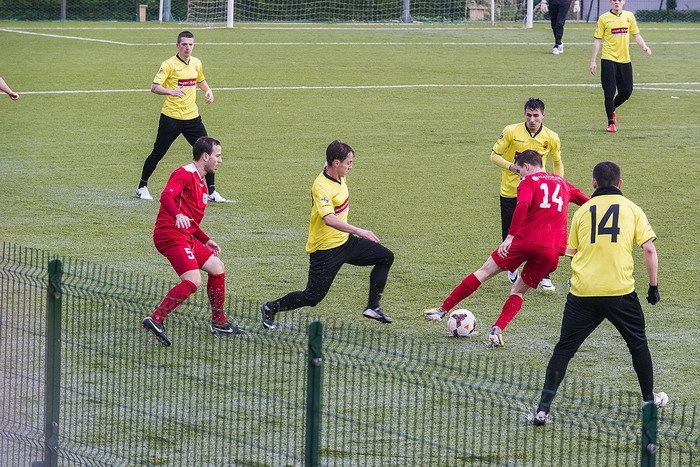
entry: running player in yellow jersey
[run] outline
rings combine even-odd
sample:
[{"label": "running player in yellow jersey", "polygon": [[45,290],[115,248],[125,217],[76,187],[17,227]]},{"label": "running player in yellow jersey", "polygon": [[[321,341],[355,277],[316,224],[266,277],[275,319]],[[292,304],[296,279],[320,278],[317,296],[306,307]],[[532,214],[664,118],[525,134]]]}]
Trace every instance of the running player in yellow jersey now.
[{"label": "running player in yellow jersey", "polygon": [[[560,177],[564,177],[564,169],[561,157],[561,144],[558,134],[542,124],[545,114],[545,104],[541,99],[531,98],[524,105],[525,122],[510,125],[505,127],[492,149],[490,160],[501,168],[500,205],[502,232],[502,241],[507,237],[515,208],[517,203],[516,192],[520,177],[515,161],[516,156],[528,150],[534,150],[542,156],[542,166],[546,171],[546,163],[549,156],[552,160],[552,172]],[[555,287],[547,274],[540,284],[541,289],[549,293],[555,291]],[[512,284],[516,282],[518,271],[508,271],[508,277]]]},{"label": "running player in yellow jersey", "polygon": [[379,238],[370,230],[360,228],[348,223],[350,200],[345,178],[352,167],[354,160],[354,151],[348,144],[335,140],[326,149],[326,164],[322,172],[316,177],[311,190],[312,204],[309,222],[309,230],[306,250],[309,255],[309,268],[307,284],[305,290],[292,292],[278,299],[266,302],[261,306],[262,324],[265,329],[275,329],[274,317],[277,313],[306,306],[316,306],[326,295],[336,275],[344,263],[360,266],[373,266],[370,276],[368,302],[362,316],[387,324],[393,321],[381,308],[380,302],[394,258],[393,252],[379,243]]},{"label": "running player in yellow jersey", "polygon": [[[205,78],[201,61],[192,55],[194,44],[194,35],[188,31],[183,31],[177,36],[177,54],[163,62],[152,83],[151,89],[153,93],[165,96],[160,118],[156,140],[151,153],[144,163],[141,178],[135,193],[138,198],[152,200],[147,184],[158,163],[164,156],[171,145],[181,133],[192,146],[201,136],[208,136],[196,104],[196,88],[203,90],[206,104],[211,104],[214,100],[214,95]],[[216,190],[215,185],[214,172],[206,174],[208,190],[208,202],[228,202]]]},{"label": "running player in yellow jersey", "polygon": [[566,301],[561,328],[561,334],[548,365],[540,401],[533,420],[535,425],[546,425],[551,405],[571,359],[588,336],[607,318],[622,336],[628,347],[644,401],[663,406],[669,401],[665,392],[653,393],[653,365],[646,337],[644,315],[636,293],[633,275],[634,263],[632,253],[634,246],[640,246],[644,253],[644,261],[649,283],[647,301],[654,306],[660,299],[658,288],[658,258],[654,242],[656,236],[641,208],[622,195],[622,183],[620,167],[608,160],[594,166],[592,183],[595,190],[590,200],[577,210],[572,219],[566,255],[572,256],[572,268],[571,288]]},{"label": "running player in yellow jersey", "polygon": [[601,83],[604,93],[605,108],[608,121],[606,131],[613,133],[617,131],[617,120],[616,109],[630,97],[633,89],[633,73],[629,49],[629,35],[632,34],[636,42],[648,56],[652,54],[651,50],[646,44],[640,33],[634,13],[622,10],[626,0],[610,0],[612,9],[601,15],[598,19],[594,37],[590,67],[591,74],[595,75],[597,67],[596,59],[602,45],[601,64]]}]

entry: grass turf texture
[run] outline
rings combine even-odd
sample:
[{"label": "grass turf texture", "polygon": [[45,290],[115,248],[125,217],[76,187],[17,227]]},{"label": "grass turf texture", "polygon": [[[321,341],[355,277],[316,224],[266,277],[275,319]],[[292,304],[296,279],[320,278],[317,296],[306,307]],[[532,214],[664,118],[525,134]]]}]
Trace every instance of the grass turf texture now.
[{"label": "grass turf texture", "polygon": [[[698,229],[698,84],[663,85],[696,81],[700,26],[641,24],[641,31],[655,53],[647,58],[632,44],[636,91],[618,112],[619,134],[606,134],[602,91],[588,69],[593,24],[567,24],[564,56],[550,55],[551,32],[545,23],[531,30],[475,27],[379,27],[314,30],[288,28],[252,29],[247,24],[230,30],[173,25],[168,29],[121,24],[5,22],[0,27],[37,33],[134,43],[123,45],[0,31],[8,64],[1,74],[15,91],[102,90],[144,90],[79,94],[25,94],[19,102],[0,99],[3,117],[0,193],[4,202],[1,239],[175,281],[171,268],[152,246],[151,231],[158,204],[132,198],[143,162],[153,144],[162,98],[146,91],[161,61],[175,53],[174,40],[180,29],[193,29],[196,37],[195,56],[201,58],[217,101],[208,107],[199,94],[198,104],[209,133],[223,141],[224,164],[217,173],[217,189],[235,203],[210,206],[203,227],[223,248],[230,291],[262,302],[305,285],[308,260],[303,248],[307,229],[310,185],[321,167],[326,144],[339,137],[356,148],[356,165],[348,179],[352,198],[350,223],[372,229],[397,255],[382,305],[396,322],[386,327],[361,319],[370,269],[344,267],[324,303],[295,313],[336,323],[352,321],[382,333],[396,333],[434,343],[436,359],[444,348],[485,354],[481,339],[499,311],[509,287],[505,276],[494,279],[460,305],[475,312],[483,334],[476,339],[446,339],[446,325],[423,322],[420,310],[436,305],[468,273],[477,268],[499,241],[498,170],[487,157],[503,126],[522,120],[522,105],[529,96],[541,97],[547,105],[545,124],[560,134],[567,178],[590,193],[590,171],[596,162],[612,158],[623,166],[624,193],[645,210],[659,238],[661,304],[651,308],[643,299],[658,389],[667,391],[673,401],[693,402],[700,389],[697,277],[700,255],[692,241]],[[543,369],[557,339],[570,263],[564,258],[553,278],[558,290],[555,296],[530,293],[520,314],[506,332],[507,347],[492,356]],[[569,374],[611,387],[639,391],[626,347],[611,325],[605,323],[591,336],[571,364]],[[170,172],[190,159],[190,146],[180,137],[149,180],[152,192],[158,195]],[[254,87],[391,85],[440,84],[447,87],[368,89],[249,89]],[[636,252],[638,294],[647,293],[642,255]],[[233,317],[251,321],[258,316]]]}]

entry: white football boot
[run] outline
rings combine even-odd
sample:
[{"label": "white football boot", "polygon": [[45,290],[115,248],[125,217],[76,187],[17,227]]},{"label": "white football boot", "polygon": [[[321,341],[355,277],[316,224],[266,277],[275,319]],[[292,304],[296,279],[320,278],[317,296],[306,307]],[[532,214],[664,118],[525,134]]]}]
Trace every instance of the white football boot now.
[{"label": "white football boot", "polygon": [[153,200],[153,198],[150,193],[147,186],[143,186],[145,187],[137,188],[135,191],[135,196],[138,198],[145,200]]}]

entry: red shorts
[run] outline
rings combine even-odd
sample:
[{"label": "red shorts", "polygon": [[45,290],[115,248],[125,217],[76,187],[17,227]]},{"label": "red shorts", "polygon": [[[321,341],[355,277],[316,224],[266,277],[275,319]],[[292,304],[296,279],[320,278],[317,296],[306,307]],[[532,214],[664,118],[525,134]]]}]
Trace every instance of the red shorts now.
[{"label": "red shorts", "polygon": [[154,243],[157,251],[163,255],[168,259],[178,276],[180,276],[186,272],[192,270],[199,270],[204,264],[213,254],[207,247],[198,240],[187,234],[173,233],[169,231],[159,230],[154,232]]},{"label": "red shorts", "polygon": [[560,256],[558,251],[551,248],[522,241],[516,238],[512,243],[506,258],[501,258],[498,254],[497,249],[492,252],[491,256],[497,265],[503,270],[514,271],[523,263],[525,264],[520,274],[524,282],[529,286],[533,288],[537,288],[541,280],[550,273],[556,270]]}]

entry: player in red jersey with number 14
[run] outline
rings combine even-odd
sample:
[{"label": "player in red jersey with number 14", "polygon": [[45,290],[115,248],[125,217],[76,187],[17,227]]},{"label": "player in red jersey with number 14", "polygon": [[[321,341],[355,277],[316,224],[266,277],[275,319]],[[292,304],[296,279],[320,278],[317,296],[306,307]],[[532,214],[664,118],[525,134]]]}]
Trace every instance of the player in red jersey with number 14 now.
[{"label": "player in red jersey with number 14", "polygon": [[522,179],[517,189],[517,203],[507,237],[490,256],[481,268],[463,279],[443,302],[440,307],[425,311],[425,319],[438,321],[461,301],[475,292],[482,283],[505,270],[513,270],[525,263],[520,275],[514,284],[498,318],[492,327],[489,336],[489,343],[494,347],[504,346],[502,332],[522,307],[524,294],[531,289],[537,288],[542,278],[557,269],[559,256],[564,254],[566,247],[568,211],[569,201],[581,206],[590,198],[559,175],[544,173],[541,156],[537,151],[529,150],[518,155],[514,163]]},{"label": "player in red jersey with number 14", "polygon": [[240,330],[228,322],[223,309],[226,289],[224,264],[219,257],[221,249],[200,227],[208,200],[208,188],[204,175],[214,172],[222,161],[220,141],[202,135],[193,145],[193,162],[177,169],[172,173],[160,197],[161,204],[154,228],[153,239],[157,250],[168,259],[181,280],[166,295],[150,316],[143,319],[143,326],[155,336],[160,343],[166,346],[171,345],[171,340],[167,335],[163,324],[168,315],[197,290],[201,283],[200,269],[208,273],[207,290],[212,312],[211,332],[215,334],[239,334]]}]

